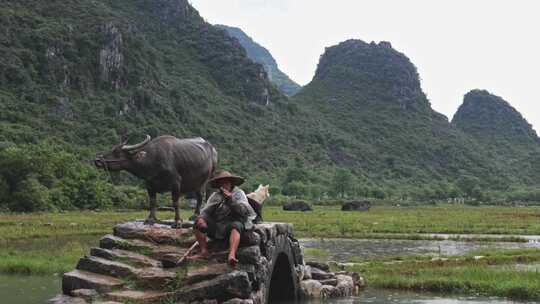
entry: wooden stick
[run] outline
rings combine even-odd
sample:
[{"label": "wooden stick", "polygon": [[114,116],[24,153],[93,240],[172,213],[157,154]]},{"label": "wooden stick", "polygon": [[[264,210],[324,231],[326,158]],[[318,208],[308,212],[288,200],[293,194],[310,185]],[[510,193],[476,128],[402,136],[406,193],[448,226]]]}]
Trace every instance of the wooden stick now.
[{"label": "wooden stick", "polygon": [[181,265],[191,253],[198,245],[199,244],[198,241],[195,241],[194,243],[188,250],[176,263],[177,266]]}]

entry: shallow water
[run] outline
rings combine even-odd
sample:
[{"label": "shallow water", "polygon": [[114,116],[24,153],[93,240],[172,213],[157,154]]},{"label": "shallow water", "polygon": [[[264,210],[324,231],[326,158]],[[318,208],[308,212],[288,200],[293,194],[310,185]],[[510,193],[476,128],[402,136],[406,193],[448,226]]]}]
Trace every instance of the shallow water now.
[{"label": "shallow water", "polygon": [[488,242],[466,241],[452,241],[448,240],[440,241],[414,240],[396,240],[374,239],[301,239],[300,241],[303,246],[307,248],[315,248],[328,251],[330,255],[327,259],[341,262],[345,262],[354,257],[382,257],[405,256],[420,255],[451,256],[462,255],[472,251],[484,249],[513,249],[540,248],[540,242],[534,242],[521,243],[517,242]]},{"label": "shallow water", "polygon": [[[428,254],[435,255],[460,255],[474,250],[494,248],[499,249],[528,248],[540,248],[540,243],[536,242],[524,243],[496,242],[448,241],[386,240],[329,239],[325,240],[315,239],[301,239],[301,244],[308,248],[315,248],[327,250],[330,254],[329,259],[344,262],[353,257],[388,257],[400,255],[424,255]],[[60,293],[61,287],[59,276],[34,276],[4,275],[0,274],[0,303],[13,304],[24,304],[43,303]],[[328,301],[324,303],[347,304],[365,303],[380,304],[384,303],[405,304],[421,304],[425,303],[446,304],[476,304],[493,303],[497,304],[518,303],[497,298],[462,297],[432,294],[368,289],[358,297],[347,299]],[[530,267],[525,265],[519,270],[528,271],[538,271],[536,267]]]},{"label": "shallow water", "polygon": [[[388,303],[395,304],[474,304],[484,304],[491,303],[495,304],[528,303],[526,302],[516,302],[494,297],[465,297],[427,293],[419,293],[398,291],[394,291],[374,289],[366,289],[360,296],[346,299],[329,300],[325,300],[324,303],[340,304],[358,304],[362,303],[379,304],[384,304]],[[323,303],[322,301],[311,301],[306,303]]]},{"label": "shallow water", "polygon": [[0,303],[11,304],[23,304],[46,303],[47,300],[52,298],[60,292],[60,278],[57,276],[31,276],[9,275],[0,275]]}]

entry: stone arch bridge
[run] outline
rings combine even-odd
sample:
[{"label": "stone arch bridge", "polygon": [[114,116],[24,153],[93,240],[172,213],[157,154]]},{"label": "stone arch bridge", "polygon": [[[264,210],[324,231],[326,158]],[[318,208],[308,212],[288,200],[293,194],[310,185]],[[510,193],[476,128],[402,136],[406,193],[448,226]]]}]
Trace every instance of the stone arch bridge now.
[{"label": "stone arch bridge", "polygon": [[166,224],[147,226],[141,220],[117,225],[113,230],[113,234],[104,236],[99,242],[99,246],[91,249],[89,255],[82,257],[74,270],[63,275],[62,284],[62,294],[49,301],[54,304],[117,303],[233,303],[258,304],[288,301],[294,302],[301,297],[332,297],[349,296],[354,292],[361,281],[357,275],[349,273],[329,273],[324,264],[306,265],[304,261],[303,250],[299,243],[293,236],[292,226],[284,223],[265,223],[257,225],[249,244],[242,244],[238,252],[239,264],[233,268],[226,264],[227,250],[225,242],[210,242],[211,259],[207,262],[187,262],[180,265],[176,263],[189,249],[195,241],[189,223],[182,229],[174,229]]}]

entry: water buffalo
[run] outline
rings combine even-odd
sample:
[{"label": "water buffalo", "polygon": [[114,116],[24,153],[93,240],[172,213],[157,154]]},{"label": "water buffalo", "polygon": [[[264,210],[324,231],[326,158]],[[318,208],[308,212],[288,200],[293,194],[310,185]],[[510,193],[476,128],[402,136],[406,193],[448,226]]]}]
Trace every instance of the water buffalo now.
[{"label": "water buffalo", "polygon": [[217,152],[211,144],[202,138],[181,139],[171,136],[162,136],[152,139],[148,134],[143,142],[133,145],[127,145],[127,140],[113,147],[111,152],[96,157],[95,162],[96,167],[106,170],[115,171],[125,170],[145,181],[150,203],[150,213],[145,223],[152,224],[157,222],[156,211],[156,193],[172,192],[172,201],[175,212],[175,226],[179,226],[181,220],[179,215],[178,204],[180,195],[190,192],[195,192],[197,200],[197,205],[195,213],[199,213],[202,202],[202,193],[208,180],[213,174],[217,165]]}]

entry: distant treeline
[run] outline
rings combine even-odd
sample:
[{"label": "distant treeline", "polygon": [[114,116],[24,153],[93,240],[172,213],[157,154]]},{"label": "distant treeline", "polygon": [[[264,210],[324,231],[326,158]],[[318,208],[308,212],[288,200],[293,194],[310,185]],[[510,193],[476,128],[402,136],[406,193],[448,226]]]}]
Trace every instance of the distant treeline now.
[{"label": "distant treeline", "polygon": [[[7,143],[0,143],[0,211],[24,212],[93,209],[126,209],[143,208],[146,204],[146,194],[139,181],[126,175],[105,172],[97,170],[90,161],[81,159],[80,153],[66,151],[55,145],[47,142],[42,142],[38,144],[18,145]],[[536,204],[540,203],[540,189],[526,188],[513,188],[506,191],[485,191],[479,187],[479,182],[471,177],[463,177],[453,183],[437,181],[417,187],[393,185],[377,185],[356,176],[346,169],[338,169],[325,176],[305,169],[298,163],[285,171],[269,178],[272,182],[270,204],[280,204],[293,200],[303,199],[316,204],[338,204],[346,200],[357,199],[371,199],[381,202],[406,205],[411,204],[446,202],[476,204],[507,204],[511,203]],[[245,189],[250,190],[259,182],[266,182],[256,176],[248,179]],[[162,196],[161,202],[168,202],[168,197]]]}]

